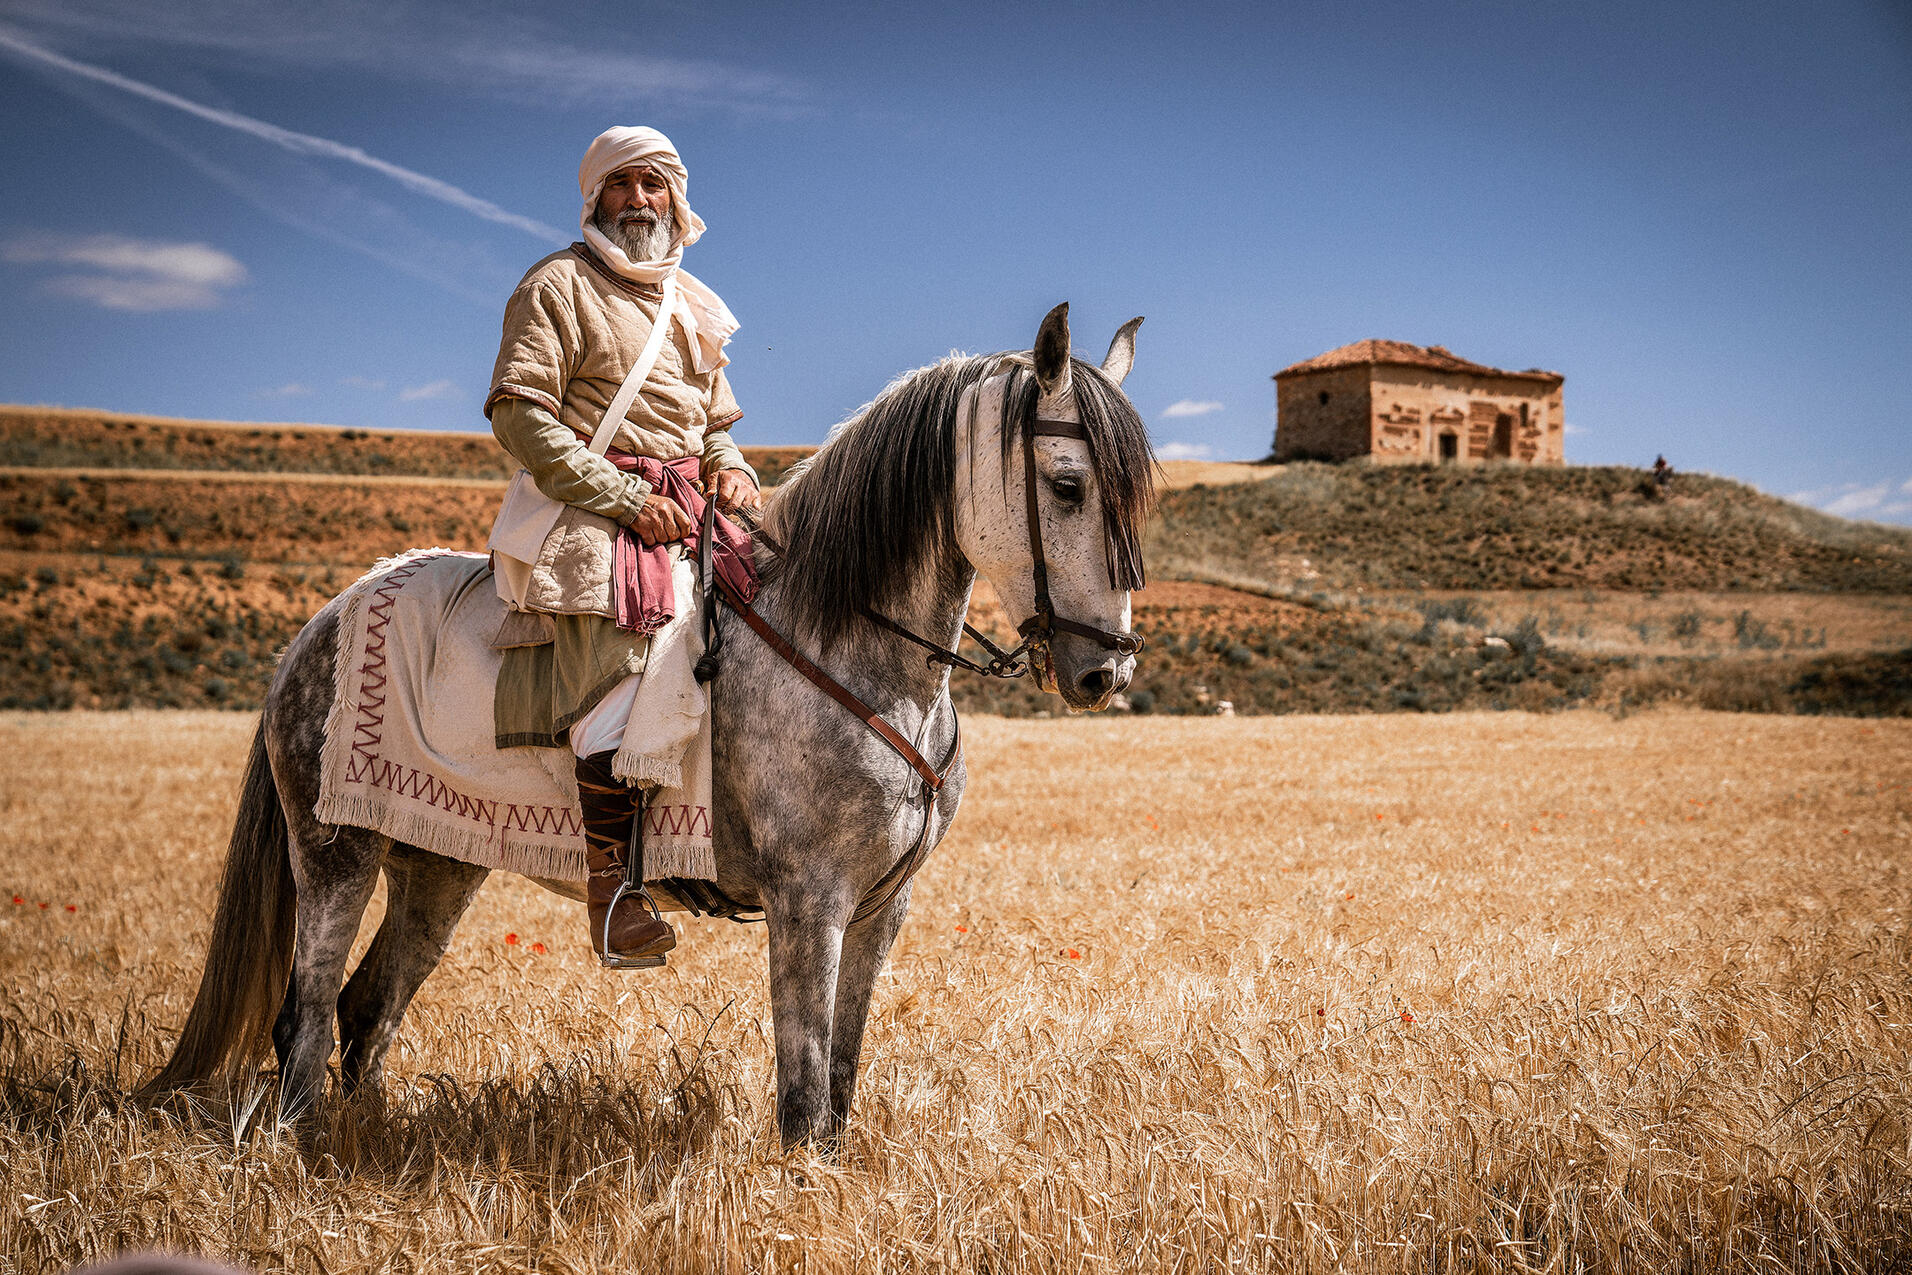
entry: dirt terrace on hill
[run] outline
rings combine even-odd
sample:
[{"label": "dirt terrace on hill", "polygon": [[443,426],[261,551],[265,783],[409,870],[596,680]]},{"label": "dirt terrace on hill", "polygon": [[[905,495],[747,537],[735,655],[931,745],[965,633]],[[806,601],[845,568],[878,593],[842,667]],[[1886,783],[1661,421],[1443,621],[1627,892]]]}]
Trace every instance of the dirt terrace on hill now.
[{"label": "dirt terrace on hill", "polygon": [[416,482],[372,484],[343,479],[231,476],[158,478],[97,472],[87,478],[18,470],[0,474],[0,501],[8,512],[0,528],[0,548],[49,552],[97,551],[118,554],[190,555],[315,563],[370,563],[382,556],[413,545],[481,549],[495,516],[502,485]]},{"label": "dirt terrace on hill", "polygon": [[[0,404],[0,468],[196,470],[260,473],[320,473],[507,480],[515,467],[488,432],[373,430],[335,426],[212,422]],[[1162,467],[1169,487],[1256,481],[1281,471],[1281,466],[1229,461],[1168,461]],[[750,445],[747,424],[738,442],[765,486],[775,486],[790,467],[816,450],[810,445]]]},{"label": "dirt terrace on hill", "polygon": [[[37,468],[219,470],[258,473],[331,473],[505,480],[517,467],[487,431],[368,430],[333,426],[209,422],[19,406],[0,406],[0,466]],[[815,449],[808,447],[745,447],[743,452],[766,484],[773,484],[788,466]]]}]

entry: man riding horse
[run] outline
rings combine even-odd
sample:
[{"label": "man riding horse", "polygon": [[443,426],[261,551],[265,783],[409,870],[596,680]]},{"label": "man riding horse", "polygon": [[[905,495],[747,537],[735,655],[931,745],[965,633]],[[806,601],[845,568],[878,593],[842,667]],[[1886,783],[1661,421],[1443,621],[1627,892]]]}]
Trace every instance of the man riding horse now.
[{"label": "man riding horse", "polygon": [[[643,549],[676,561],[706,497],[724,511],[761,506],[756,477],[729,435],[741,413],[724,375],[725,346],[738,324],[718,295],[679,266],[684,252],[706,229],[687,201],[687,171],[670,140],[653,128],[616,126],[592,141],[579,168],[582,240],[532,266],[509,300],[486,410],[498,442],[524,467],[539,493],[563,505],[531,563],[493,557],[508,616],[493,643],[503,652],[493,708],[498,746],[571,747],[588,849],[588,915],[594,949],[609,966],[656,965],[676,941],[674,930],[634,894],[612,907],[630,854],[640,852],[642,796],[611,766],[631,729],[653,767],[635,777],[640,782],[675,772],[687,741],[681,727],[656,727],[637,694],[647,668],[662,681],[662,661],[687,659],[686,644],[658,641],[661,624],[698,615],[698,589],[691,572],[666,567],[649,579],[667,596],[625,606]],[[617,402],[629,402],[605,448],[589,446]]]}]

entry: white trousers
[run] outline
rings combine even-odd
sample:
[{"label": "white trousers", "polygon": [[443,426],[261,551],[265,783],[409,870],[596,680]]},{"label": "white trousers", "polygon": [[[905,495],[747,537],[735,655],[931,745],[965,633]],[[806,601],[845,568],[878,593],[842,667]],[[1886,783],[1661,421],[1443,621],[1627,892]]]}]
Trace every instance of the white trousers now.
[{"label": "white trousers", "polygon": [[617,684],[590,710],[569,728],[569,743],[577,757],[588,757],[604,752],[616,752],[622,745],[643,673],[629,675]]}]

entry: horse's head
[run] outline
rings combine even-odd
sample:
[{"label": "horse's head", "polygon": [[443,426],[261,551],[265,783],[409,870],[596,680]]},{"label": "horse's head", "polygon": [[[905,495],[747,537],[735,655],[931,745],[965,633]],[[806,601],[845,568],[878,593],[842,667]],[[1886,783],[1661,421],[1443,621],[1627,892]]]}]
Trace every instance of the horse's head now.
[{"label": "horse's head", "polygon": [[1119,387],[1132,365],[1138,317],[1119,329],[1100,368],[1071,357],[1066,302],[1044,318],[1031,354],[1008,359],[1008,370],[977,385],[968,418],[967,445],[959,448],[956,475],[956,532],[962,553],[991,581],[1023,638],[1036,637],[1031,659],[1044,690],[1058,693],[1071,708],[1101,710],[1132,678],[1138,642],[1130,633],[1130,591],[1144,584],[1137,535],[1154,497],[1154,464],[1144,424]]}]

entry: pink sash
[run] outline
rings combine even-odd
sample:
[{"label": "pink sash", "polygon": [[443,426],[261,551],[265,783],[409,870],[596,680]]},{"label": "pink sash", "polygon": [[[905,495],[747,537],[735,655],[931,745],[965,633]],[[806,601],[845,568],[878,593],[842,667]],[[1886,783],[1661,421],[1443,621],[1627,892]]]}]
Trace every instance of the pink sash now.
[{"label": "pink sash", "polygon": [[[676,603],[668,544],[645,546],[630,527],[621,527],[614,543],[613,584],[617,624],[622,629],[653,634],[675,618]],[[699,553],[705,497],[696,485],[702,473],[699,458],[688,457],[666,462],[613,450],[605,454],[621,471],[634,472],[650,485],[653,493],[667,497],[681,507],[693,522],[693,531],[681,541],[687,554]],[[744,531],[718,511],[714,519],[713,565],[718,575],[748,603],[755,593],[757,578],[752,541]]]}]

